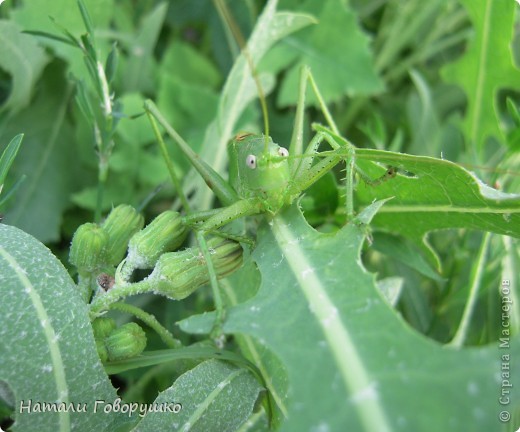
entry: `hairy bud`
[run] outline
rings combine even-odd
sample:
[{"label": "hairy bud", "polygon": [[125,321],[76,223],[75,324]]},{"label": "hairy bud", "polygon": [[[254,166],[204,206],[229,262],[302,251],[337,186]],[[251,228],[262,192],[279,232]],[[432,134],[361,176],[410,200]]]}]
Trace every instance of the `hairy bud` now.
[{"label": "hairy bud", "polygon": [[145,228],[133,235],[129,242],[128,255],[126,264],[133,269],[136,268],[152,268],[163,253],[175,250],[182,244],[187,234],[187,230],[179,213],[174,211],[169,210],[160,214],[149,224]]},{"label": "hairy bud", "polygon": [[111,318],[105,317],[96,318],[92,323],[92,326],[95,339],[99,339],[104,340],[116,327],[116,322]]},{"label": "hairy bud", "polygon": [[70,249],[69,260],[78,270],[79,274],[91,273],[96,271],[106,264],[108,243],[109,237],[96,223],[85,223],[77,229],[73,237]]},{"label": "hairy bud", "polygon": [[[179,300],[188,296],[198,288],[209,282],[209,275],[206,261],[199,248],[189,248],[184,251],[165,253],[159,259],[152,273],[147,280],[153,288],[154,292],[164,295],[175,300]],[[243,250],[238,242],[220,238],[214,238],[208,241],[208,247],[210,251],[214,268],[219,279],[227,276],[240,267],[242,263],[242,256]]]},{"label": "hairy bud", "polygon": [[102,229],[108,234],[108,245],[107,252],[108,264],[113,265],[118,265],[125,255],[130,238],[144,226],[144,218],[132,207],[128,205],[119,205],[111,211],[102,225]]},{"label": "hairy bud", "polygon": [[108,361],[108,353],[104,340],[100,339],[95,339],[96,348],[98,355],[102,362],[104,362]]},{"label": "hairy bud", "polygon": [[105,346],[107,350],[109,360],[112,361],[133,357],[138,355],[145,349],[147,341],[145,332],[137,323],[128,323],[112,331],[105,340]]}]

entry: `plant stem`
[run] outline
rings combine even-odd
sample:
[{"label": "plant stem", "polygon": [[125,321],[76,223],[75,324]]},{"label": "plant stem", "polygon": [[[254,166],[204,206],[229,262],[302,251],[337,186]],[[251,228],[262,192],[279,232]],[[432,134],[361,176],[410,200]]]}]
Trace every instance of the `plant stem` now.
[{"label": "plant stem", "polygon": [[449,345],[454,347],[459,348],[463,345],[467,337],[472,316],[480,286],[486,261],[486,256],[491,236],[490,232],[486,232],[483,238],[477,259],[472,270],[471,285],[468,299],[463,313],[462,318],[456,333]]},{"label": "plant stem", "polygon": [[224,309],[223,302],[219,287],[217,275],[215,271],[209,250],[202,231],[197,231],[196,236],[199,247],[204,257],[206,263],[215,304],[216,316],[212,334],[213,339],[217,340],[222,337],[222,324],[224,320]]},{"label": "plant stem", "polygon": [[163,326],[159,323],[157,319],[153,315],[148,313],[137,307],[129,304],[120,302],[117,302],[110,305],[110,309],[117,310],[134,315],[155,331],[161,338],[164,343],[170,348],[178,348],[182,346],[182,343],[177,339]]},{"label": "plant stem", "polygon": [[108,310],[111,306],[114,303],[125,297],[143,293],[150,292],[154,289],[151,284],[146,280],[143,281],[121,285],[116,285],[106,292],[104,292],[95,296],[90,305],[90,315],[91,319],[95,318],[103,312]]},{"label": "plant stem", "polygon": [[157,123],[154,117],[150,112],[151,111],[146,110],[147,115],[154,131],[154,133],[159,144],[160,149],[170,175],[170,178],[175,188],[179,198],[186,212],[190,212],[190,207],[187,199],[184,193],[183,193],[181,184],[176,173],[172,162],[167,150],[166,145],[158,128]]}]

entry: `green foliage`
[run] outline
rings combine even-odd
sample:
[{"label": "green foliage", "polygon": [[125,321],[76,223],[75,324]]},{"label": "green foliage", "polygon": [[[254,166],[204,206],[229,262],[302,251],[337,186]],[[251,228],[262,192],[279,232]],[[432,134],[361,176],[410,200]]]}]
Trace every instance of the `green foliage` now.
[{"label": "green foliage", "polygon": [[[10,168],[18,152],[22,142],[23,134],[19,134],[12,139],[2,153],[0,157],[0,195],[4,188],[4,183]],[[11,188],[0,200],[0,207],[8,199],[10,195],[14,192],[15,188]],[[23,176],[21,180],[24,180]]]},{"label": "green foliage", "polygon": [[[310,67],[320,85],[320,89],[326,102],[336,102],[346,95],[367,95],[377,93],[383,90],[383,84],[374,69],[372,58],[368,45],[369,41],[365,34],[359,29],[354,12],[342,0],[333,0],[325,2],[306,1],[303,5],[299,2],[281,2],[281,9],[288,8],[306,12],[315,17],[320,25],[311,26],[293,36],[284,39],[268,56],[278,63],[278,68],[290,66],[281,85],[278,102],[281,106],[294,105],[296,100],[300,68],[305,65]],[[310,103],[318,104],[311,95]],[[336,43],[329,43],[332,39]]]},{"label": "green foliage", "polygon": [[[253,298],[229,310],[225,328],[226,332],[238,333],[273,350],[285,367],[283,371],[268,362],[260,363],[268,375],[279,382],[287,381],[291,384],[288,394],[281,388],[268,385],[277,409],[283,412],[287,419],[281,430],[305,430],[320,427],[329,430],[367,430],[390,431],[399,429],[400,413],[407,418],[406,431],[430,431],[467,427],[480,431],[492,430],[496,422],[494,411],[495,401],[480,396],[495,389],[495,361],[501,357],[501,351],[497,345],[463,350],[447,349],[409,331],[407,324],[392,311],[374,283],[374,277],[366,273],[357,260],[364,237],[363,230],[353,225],[346,226],[335,235],[318,233],[308,226],[297,207],[293,206],[275,220],[271,229],[263,225],[258,235],[259,241],[253,254],[262,278],[262,283]],[[206,315],[181,322],[182,328],[188,331],[200,331],[213,321]],[[430,406],[437,415],[427,418],[410,414],[423,405]],[[517,341],[510,349],[511,357],[520,355],[520,345]],[[340,410],[336,401],[346,401],[352,398],[354,402],[341,404]],[[421,398],[411,401],[410,394],[420,394]],[[312,410],[300,409],[312,405]],[[460,390],[465,395],[461,401]]]},{"label": "green foliage", "polygon": [[73,88],[65,81],[63,67],[55,62],[46,69],[40,81],[40,85],[28,108],[19,112],[5,123],[0,132],[0,141],[4,142],[24,130],[24,144],[20,149],[9,177],[14,178],[27,177],[17,192],[16,199],[11,199],[6,214],[6,222],[14,225],[44,241],[58,241],[60,237],[60,228],[63,213],[69,203],[70,194],[81,180],[80,175],[82,171],[80,166],[75,167],[70,162],[75,160],[72,120],[67,114]]},{"label": "green foliage", "polygon": [[[0,379],[9,385],[15,396],[12,407],[16,409],[16,428],[21,431],[34,429],[37,423],[42,430],[57,430],[116,429],[126,418],[120,414],[100,412],[93,414],[95,400],[113,401],[117,396],[98,359],[85,305],[81,299],[75,285],[61,263],[56,259],[48,249],[34,238],[15,227],[0,225],[0,285],[2,289],[2,303],[5,309],[2,316],[1,345],[2,366],[0,370]],[[79,412],[20,412],[22,400],[25,407],[31,401],[34,407],[37,402],[54,402],[68,404],[87,404],[87,414]]]},{"label": "green foliage", "polygon": [[[175,0],[170,2],[37,1],[0,4],[0,180],[0,290],[3,314],[0,325],[0,428],[16,431],[123,430],[252,430],[409,431],[468,430],[481,432],[519,428],[520,376],[515,371],[520,352],[520,300],[517,271],[520,260],[520,131],[518,70],[513,59],[520,59],[514,0],[304,1]],[[236,132],[263,132],[255,75],[265,95],[273,141],[288,148],[298,96],[298,74],[301,66],[309,66],[339,128],[333,139],[355,144],[354,219],[348,219],[344,165],[340,164],[278,214],[247,217],[226,226],[219,235],[242,241],[208,240],[205,250],[193,240],[201,219],[184,217],[178,192],[186,194],[192,211],[213,210],[221,205],[187,159],[168,138],[164,155],[144,113],[143,102],[150,98],[202,159],[227,179],[226,144]],[[78,277],[76,268],[66,269],[71,241],[78,226],[103,223],[111,209],[133,206],[148,224],[160,214],[176,212],[175,228],[190,235],[178,251],[167,252],[163,236],[146,238],[151,262],[143,266],[125,264],[129,238],[144,225],[140,216],[110,226],[119,239],[110,264]],[[219,282],[226,307],[223,325],[225,349],[217,349],[210,337],[216,314],[209,289],[197,285],[235,270],[241,268]],[[179,403],[178,412],[93,412],[95,399],[115,403]],[[88,413],[19,413],[20,400],[86,403]],[[325,123],[316,96],[309,92],[303,144]],[[138,343],[126,333],[113,345],[124,353],[110,354],[104,341],[116,329],[137,329]],[[164,276],[136,269],[153,266],[156,260],[169,262],[170,282]],[[73,249],[76,258],[97,268],[98,262],[81,247]],[[233,17],[234,32],[221,16],[224,2]],[[321,145],[316,163],[335,152]],[[167,298],[152,290],[160,285],[173,290]],[[238,30],[248,42],[246,49],[233,39]],[[179,188],[170,179],[172,166],[181,179]],[[107,314],[90,324],[97,313],[92,304]],[[505,389],[509,400],[503,405],[497,400]],[[501,422],[502,411],[512,414],[512,420]],[[106,374],[118,376],[113,385]]]},{"label": "green foliage", "polygon": [[1,111],[10,110],[12,114],[27,106],[30,101],[34,87],[48,61],[48,59],[43,50],[32,37],[22,34],[19,27],[15,23],[6,21],[0,21],[0,67],[11,75],[13,83],[9,99],[1,104]]},{"label": "green foliage", "polygon": [[[357,191],[359,202],[367,204],[376,199],[393,198],[381,210],[374,220],[374,225],[394,233],[399,233],[420,243],[424,240],[426,234],[434,230],[450,228],[464,228],[495,232],[495,233],[520,237],[520,195],[503,193],[486,185],[472,174],[460,166],[444,160],[368,149],[358,151],[358,157],[398,167],[403,173],[390,181],[375,187],[360,185]],[[381,168],[371,164],[362,167],[372,174],[381,173]],[[435,262],[427,250],[423,251]]]},{"label": "green foliage", "polygon": [[[237,430],[250,416],[259,393],[262,389],[256,380],[247,370],[234,367],[226,363],[213,360],[209,360],[198,365],[178,378],[175,384],[160,394],[156,400],[157,404],[177,402],[182,405],[178,414],[174,412],[167,415],[161,413],[148,415],[145,420],[141,422],[136,430],[144,432],[148,431],[167,430],[173,424],[184,425],[194,431],[223,430]],[[231,405],[234,410],[228,410]]]},{"label": "green foliage", "polygon": [[464,89],[468,100],[467,111],[464,122],[464,130],[469,144],[479,151],[485,151],[486,139],[492,136],[496,138],[504,135],[500,128],[500,111],[498,101],[498,93],[500,89],[508,88],[515,89],[520,78],[520,70],[514,65],[508,42],[512,35],[512,29],[515,19],[515,4],[506,0],[495,1],[489,0],[462,1],[473,24],[475,33],[468,47],[467,52],[459,61],[447,66],[444,72],[446,78],[460,86]]}]

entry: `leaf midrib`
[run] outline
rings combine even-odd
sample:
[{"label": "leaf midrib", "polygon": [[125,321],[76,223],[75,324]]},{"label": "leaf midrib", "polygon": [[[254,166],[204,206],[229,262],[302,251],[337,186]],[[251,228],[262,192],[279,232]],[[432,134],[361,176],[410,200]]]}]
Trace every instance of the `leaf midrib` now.
[{"label": "leaf midrib", "polygon": [[[326,289],[320,281],[303,249],[299,246],[300,242],[292,233],[290,226],[280,214],[273,218],[272,231],[280,249],[309,304],[312,308],[317,321],[328,343],[333,359],[337,365],[347,392],[353,399],[369,391],[375,385],[369,373],[364,366],[348,330],[344,325],[336,307],[329,297]],[[355,406],[365,430],[388,432],[392,430],[377,394],[375,397],[365,398],[359,398]]]},{"label": "leaf midrib", "polygon": [[[35,310],[43,331],[48,346],[52,364],[52,369],[58,397],[56,403],[64,402],[67,406],[70,402],[69,395],[65,373],[65,368],[58,342],[58,338],[51,324],[49,317],[39,294],[15,258],[6,250],[0,245],[0,255],[14,272],[21,285],[23,286],[24,291],[29,297]],[[59,417],[60,431],[67,432],[71,430],[69,410],[63,410],[58,412]]]}]

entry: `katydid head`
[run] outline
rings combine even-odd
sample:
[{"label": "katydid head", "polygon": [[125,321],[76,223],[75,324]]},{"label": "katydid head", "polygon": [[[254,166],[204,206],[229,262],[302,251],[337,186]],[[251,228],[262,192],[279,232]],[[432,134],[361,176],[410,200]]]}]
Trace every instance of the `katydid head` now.
[{"label": "katydid head", "polygon": [[290,170],[288,162],[288,151],[272,141],[270,137],[266,140],[264,135],[244,134],[239,134],[231,141],[228,148],[230,161],[230,183],[241,198],[249,198],[256,197],[269,202],[272,207],[284,205],[278,202],[282,199],[290,181]]}]

